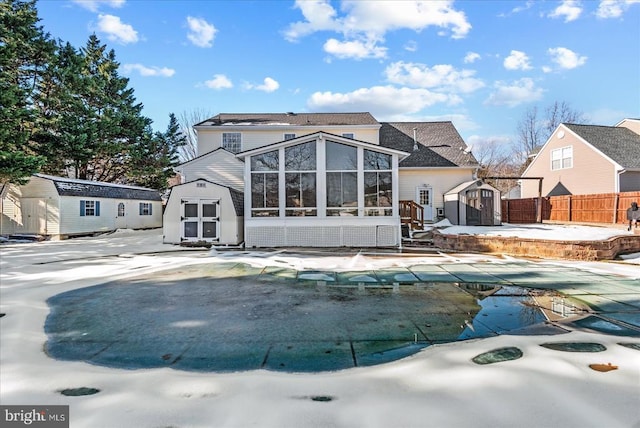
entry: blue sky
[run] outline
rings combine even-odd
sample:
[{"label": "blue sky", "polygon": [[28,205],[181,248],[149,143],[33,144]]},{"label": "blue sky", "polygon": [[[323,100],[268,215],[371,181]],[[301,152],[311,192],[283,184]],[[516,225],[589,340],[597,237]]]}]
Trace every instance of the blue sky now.
[{"label": "blue sky", "polygon": [[165,130],[169,113],[199,110],[212,113],[369,111],[380,121],[428,121],[451,120],[468,144],[491,140],[507,142],[516,138],[516,127],[526,110],[535,105],[541,110],[556,101],[565,101],[595,124],[613,125],[625,117],[640,117],[640,0],[574,1],[346,1],[310,0],[296,1],[40,0],[37,5],[42,25],[52,36],[82,47],[92,32],[117,53],[122,75],[128,77],[139,102],[144,103],[144,114],[154,120],[155,130]]}]

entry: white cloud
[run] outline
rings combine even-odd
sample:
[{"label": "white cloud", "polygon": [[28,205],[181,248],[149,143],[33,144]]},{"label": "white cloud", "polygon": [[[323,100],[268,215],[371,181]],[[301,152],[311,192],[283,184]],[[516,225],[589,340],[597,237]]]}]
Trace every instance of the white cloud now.
[{"label": "white cloud", "polygon": [[187,18],[187,23],[189,30],[187,37],[194,45],[205,48],[213,46],[213,41],[217,30],[214,25],[201,18],[197,18],[189,16]]},{"label": "white cloud", "polygon": [[512,50],[509,56],[505,58],[503,64],[506,69],[511,70],[528,70],[532,68],[529,62],[529,57],[523,52],[515,50]]},{"label": "white cloud", "polygon": [[502,13],[497,16],[501,17],[507,17],[511,15],[519,13],[529,9],[533,6],[534,2],[533,0],[530,0],[526,2],[524,6],[520,6],[513,8],[510,12],[506,13]]},{"label": "white cloud", "polygon": [[563,69],[571,69],[576,68],[585,64],[587,59],[587,56],[580,56],[576,53],[567,48],[561,47],[547,49],[548,53],[551,57],[552,61],[557,64]]},{"label": "white cloud", "polygon": [[340,59],[351,58],[355,59],[376,58],[385,58],[386,56],[387,48],[377,46],[375,41],[349,41],[341,42],[335,39],[331,38],[323,45],[324,51]]},{"label": "white cloud", "polygon": [[405,115],[418,112],[424,108],[440,103],[456,104],[462,102],[458,96],[433,92],[427,89],[400,88],[389,86],[377,86],[369,88],[361,88],[348,93],[316,92],[308,99],[307,104],[311,111],[369,111],[377,117],[386,117],[400,114]]},{"label": "white cloud", "polygon": [[513,107],[528,102],[536,101],[541,99],[544,91],[540,88],[536,88],[534,81],[530,78],[523,78],[510,83],[499,81],[495,83],[495,90],[484,103],[488,105],[497,105],[495,106],[505,105],[509,107]]},{"label": "white cloud", "polygon": [[175,74],[175,70],[165,67],[160,68],[155,66],[149,67],[137,63],[135,64],[123,64],[123,71],[128,74],[132,73],[133,71],[137,71],[141,76],[146,77],[156,76],[163,77],[171,77]]},{"label": "white cloud", "polygon": [[277,90],[280,86],[277,81],[270,77],[266,77],[263,81],[263,84],[260,85],[246,84],[246,89],[252,89],[261,91],[269,93]]},{"label": "white cloud", "polygon": [[227,78],[224,74],[216,74],[213,79],[205,81],[205,86],[211,89],[215,89],[216,90],[232,88],[233,86],[231,80]]},{"label": "white cloud", "polygon": [[632,4],[640,4],[640,0],[601,0],[598,8],[596,12],[596,17],[604,19],[613,18],[617,18],[623,15]]},{"label": "white cloud", "polygon": [[369,47],[366,58],[380,58],[382,48],[375,46],[382,41],[387,32],[402,29],[409,29],[418,32],[428,27],[437,27],[448,30],[452,38],[464,38],[471,29],[464,12],[453,9],[453,1],[392,1],[388,0],[370,1],[344,0],[341,9],[344,14],[340,17],[328,0],[296,0],[295,8],[300,9],[305,20],[290,24],[283,34],[288,41],[295,41],[307,35],[321,31],[330,31],[342,34],[345,39],[341,42],[333,38],[326,43],[345,59],[350,51],[354,53],[354,58],[363,58],[362,47]]},{"label": "white cloud", "polygon": [[414,52],[417,51],[418,47],[417,41],[411,40],[404,45],[404,49],[410,52]]},{"label": "white cloud", "polygon": [[76,4],[80,6],[93,12],[97,12],[101,5],[105,5],[109,7],[116,8],[120,8],[125,4],[125,0],[71,0]]},{"label": "white cloud", "polygon": [[480,54],[473,52],[469,52],[465,55],[464,59],[464,63],[472,63],[481,58]]},{"label": "white cloud", "polygon": [[131,25],[123,23],[118,16],[106,14],[98,14],[98,22],[97,29],[98,31],[106,34],[109,40],[124,44],[133,43],[137,42],[139,40],[137,31],[135,31]]},{"label": "white cloud", "polygon": [[579,2],[575,0],[564,0],[556,9],[547,16],[554,18],[560,18],[564,17],[565,21],[563,22],[570,22],[578,19],[582,12],[582,8]]},{"label": "white cloud", "polygon": [[442,91],[469,93],[486,86],[481,80],[474,77],[476,71],[470,70],[457,70],[451,65],[436,65],[431,68],[423,64],[415,63],[407,63],[400,61],[389,65],[385,70],[385,74],[388,81],[396,84],[423,88],[427,88]]}]

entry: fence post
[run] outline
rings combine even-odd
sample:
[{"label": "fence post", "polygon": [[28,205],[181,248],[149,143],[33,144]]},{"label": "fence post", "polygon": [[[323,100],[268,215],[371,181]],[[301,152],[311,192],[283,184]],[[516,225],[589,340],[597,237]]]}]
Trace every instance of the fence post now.
[{"label": "fence post", "polygon": [[619,198],[619,193],[616,193],[615,196],[614,200],[613,217],[613,224],[616,224],[618,219]]},{"label": "fence post", "polygon": [[571,222],[572,220],[572,200],[571,195],[569,195],[567,196],[568,200],[568,221]]}]

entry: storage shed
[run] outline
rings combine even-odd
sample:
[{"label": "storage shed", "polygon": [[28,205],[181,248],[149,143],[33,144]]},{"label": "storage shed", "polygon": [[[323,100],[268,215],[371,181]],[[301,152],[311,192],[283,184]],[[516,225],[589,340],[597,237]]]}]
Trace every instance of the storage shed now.
[{"label": "storage shed", "polygon": [[218,245],[240,245],[244,240],[244,194],[232,188],[203,179],[198,179],[171,188],[169,197],[165,210],[163,228],[163,243],[180,244],[187,243],[198,244],[203,243]]},{"label": "storage shed", "polygon": [[0,235],[21,234],[35,234],[46,235],[56,239],[63,239],[67,237],[112,231],[118,229],[134,229],[157,228],[162,227],[162,204],[160,192],[151,189],[125,185],[34,174],[25,185],[7,184],[2,188],[1,197]]},{"label": "storage shed", "polygon": [[445,216],[453,225],[463,225],[492,226],[501,224],[501,200],[499,190],[481,180],[473,180],[461,184],[448,191],[444,196],[444,204]]}]

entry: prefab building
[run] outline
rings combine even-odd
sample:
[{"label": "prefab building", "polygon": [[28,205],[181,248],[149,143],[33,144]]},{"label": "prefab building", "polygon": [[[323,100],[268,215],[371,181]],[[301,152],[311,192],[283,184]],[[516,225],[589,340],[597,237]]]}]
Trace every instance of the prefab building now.
[{"label": "prefab building", "polygon": [[243,193],[232,188],[203,179],[199,179],[171,187],[169,198],[165,209],[163,227],[163,243],[180,244],[189,243],[193,244],[238,245],[244,241],[244,198]]},{"label": "prefab building", "polygon": [[162,226],[162,202],[160,192],[151,189],[133,186],[34,174],[25,185],[7,184],[2,188],[0,227],[0,235],[21,234],[36,234],[49,236],[55,239],[62,239],[66,237],[112,231],[118,229],[135,229],[158,228]]},{"label": "prefab building", "polygon": [[501,224],[501,200],[499,190],[481,180],[473,180],[461,184],[448,191],[444,196],[444,204],[445,216],[451,223],[456,225],[479,226],[492,226]]}]

